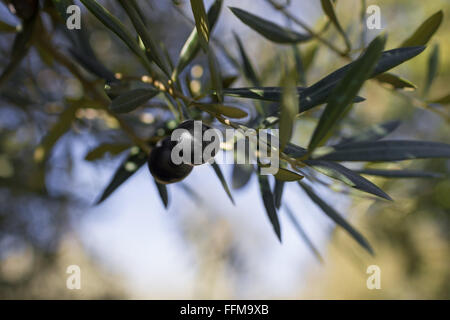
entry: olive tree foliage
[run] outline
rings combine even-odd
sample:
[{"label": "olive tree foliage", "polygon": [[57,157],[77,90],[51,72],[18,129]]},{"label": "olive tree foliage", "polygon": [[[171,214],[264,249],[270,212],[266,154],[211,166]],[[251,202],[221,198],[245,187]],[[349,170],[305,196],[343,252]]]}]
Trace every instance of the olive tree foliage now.
[{"label": "olive tree foliage", "polygon": [[[80,110],[96,110],[123,132],[121,140],[99,144],[86,155],[86,161],[96,161],[109,153],[114,156],[128,151],[128,156],[120,165],[98,199],[98,203],[105,201],[110,195],[147,162],[152,150],[180,124],[187,120],[200,120],[216,129],[279,129],[280,146],[276,149],[267,146],[280,157],[280,169],[273,177],[261,174],[262,164],[234,164],[231,184],[227,180],[218,164],[209,164],[232,202],[232,192],[239,192],[255,175],[259,184],[262,201],[277,237],[282,238],[279,214],[283,207],[302,237],[315,250],[292,210],[283,203],[283,191],[290,186],[302,192],[335,223],[344,229],[368,252],[373,253],[373,249],[365,238],[319,194],[317,188],[336,180],[347,188],[343,192],[360,196],[365,193],[374,199],[393,200],[380,188],[369,180],[368,176],[381,176],[394,179],[411,177],[436,178],[440,173],[406,170],[370,169],[352,170],[340,162],[386,163],[403,160],[450,157],[450,145],[440,142],[389,139],[389,135],[399,126],[400,120],[381,123],[346,137],[341,130],[354,104],[366,100],[359,94],[367,81],[385,86],[414,104],[436,113],[448,122],[450,116],[441,109],[449,104],[449,95],[426,100],[423,95],[404,92],[416,90],[416,85],[392,73],[392,69],[422,53],[444,17],[441,10],[422,22],[404,42],[393,48],[386,48],[387,32],[379,35],[367,44],[363,40],[359,46],[346,32],[335,10],[340,1],[321,0],[321,5],[328,22],[320,31],[309,27],[290,10],[290,0],[283,4],[274,0],[266,0],[273,10],[282,14],[289,23],[287,27],[237,7],[226,7],[223,0],[215,0],[208,9],[203,0],[192,0],[183,4],[192,10],[192,31],[185,41],[176,60],[169,55],[166,44],[154,36],[155,27],[142,10],[143,1],[117,0],[111,11],[95,0],[80,0],[84,11],[120,40],[141,67],[143,74],[125,74],[112,70],[97,57],[87,38],[89,26],[85,25],[79,30],[67,30],[65,24],[69,16],[67,8],[74,3],[70,0],[36,1],[11,1],[7,1],[22,21],[20,29],[1,22],[1,32],[16,33],[8,61],[3,61],[0,80],[3,87],[14,74],[31,47],[36,48],[41,59],[52,67],[56,64],[65,68],[81,83],[85,95],[76,99],[64,96],[58,118],[35,148],[33,161],[43,164],[47,161],[56,142],[71,129]],[[282,59],[272,62],[279,67],[280,82],[268,87],[262,86],[260,76],[254,67],[254,58],[238,34],[234,35],[239,55],[233,56],[214,29],[226,9],[234,15],[235,23],[242,23],[259,34],[260,40],[273,42],[282,52]],[[330,51],[347,64],[308,86],[305,80],[314,63],[314,58],[319,49]],[[189,69],[201,56],[208,61],[209,82],[198,91],[192,89]],[[317,122],[306,146],[300,146],[293,138],[295,124],[305,116],[315,118]],[[54,29],[62,30],[69,45],[67,50],[61,50],[50,35]],[[424,90],[428,91],[433,82],[438,56],[437,52],[430,56],[430,69]],[[166,207],[170,204],[169,186],[155,181],[161,199]],[[143,109],[149,114],[165,114],[144,125],[140,121]],[[324,32],[334,29],[342,41],[331,42]],[[247,87],[235,87],[234,82],[240,78],[247,83]],[[220,61],[226,61],[233,71],[223,69]],[[364,33],[365,20],[360,18],[359,22]],[[118,18],[119,14],[128,16],[128,21]],[[51,20],[51,25],[43,23],[44,17]],[[181,4],[174,0],[172,5],[178,8]],[[306,43],[314,44],[304,50]],[[351,187],[360,191],[353,194]],[[10,103],[19,103],[10,97]]]}]

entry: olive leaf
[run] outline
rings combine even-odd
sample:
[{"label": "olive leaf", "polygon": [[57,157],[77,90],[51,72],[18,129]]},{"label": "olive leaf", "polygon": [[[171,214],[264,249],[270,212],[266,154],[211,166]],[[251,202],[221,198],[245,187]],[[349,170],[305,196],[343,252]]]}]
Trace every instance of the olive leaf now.
[{"label": "olive leaf", "polygon": [[[154,61],[157,66],[167,75],[169,76],[170,74],[156,41],[153,38],[147,27],[144,23],[134,5],[132,1],[126,0],[119,0],[120,3],[129,16],[132,23],[137,32],[145,47],[145,52],[147,56],[150,60]],[[137,7],[137,3],[134,3],[135,4]]]},{"label": "olive leaf", "polygon": [[314,192],[312,188],[301,182],[298,183],[301,187],[313,202],[331,219],[339,226],[345,230],[365,249],[373,256],[374,252],[368,241],[356,230],[335,210],[331,207],[325,202]]},{"label": "olive leaf", "polygon": [[383,177],[388,178],[440,178],[444,176],[440,173],[415,170],[394,170],[390,169],[386,170],[380,169],[374,169],[366,168],[368,169],[357,170],[356,172],[360,174],[366,175]]},{"label": "olive leaf", "polygon": [[295,43],[303,42],[311,39],[311,36],[299,33],[280,26],[276,24],[265,19],[259,17],[241,9],[233,7],[229,7],[232,12],[245,24],[260,34],[267,39],[280,44]]},{"label": "olive leaf", "polygon": [[430,101],[428,102],[432,103],[443,104],[441,105],[449,104],[450,102],[450,94],[448,94],[446,95],[441,97]]},{"label": "olive leaf", "polygon": [[217,60],[213,50],[211,48],[208,52],[208,57],[209,67],[211,79],[212,88],[214,89],[215,95],[216,96],[219,103],[223,103],[223,96],[222,77],[220,68]]},{"label": "olive leaf", "polygon": [[283,91],[280,110],[279,131],[280,138],[279,139],[279,147],[281,151],[282,151],[287,143],[288,143],[292,136],[295,118],[299,110],[299,106],[297,90],[295,86],[295,70],[286,74],[282,80]]},{"label": "olive leaf", "polygon": [[277,180],[288,182],[296,181],[300,180],[304,178],[305,177],[297,173],[283,168],[279,168],[278,171],[274,176]]},{"label": "olive leaf", "polygon": [[112,155],[117,155],[130,148],[129,144],[105,143],[104,143],[86,153],[85,160],[90,161],[94,161],[102,158],[108,153]]},{"label": "olive leaf", "polygon": [[314,131],[309,143],[308,150],[312,153],[315,148],[325,143],[330,134],[345,113],[349,105],[357,94],[365,81],[371,75],[382,52],[386,41],[386,35],[380,35],[372,41],[363,55],[354,62],[345,75],[336,85],[332,92],[327,105]]},{"label": "olive leaf", "polygon": [[275,181],[274,190],[273,195],[274,193],[274,199],[275,205],[278,211],[280,209],[282,201],[282,196],[284,189],[285,181],[284,181],[277,179]]},{"label": "olive leaf", "polygon": [[286,213],[291,222],[292,223],[302,239],[318,260],[321,263],[325,262],[324,261],[319,252],[310,239],[304,230],[299,220],[295,215],[289,206],[285,204],[284,207]]},{"label": "olive leaf", "polygon": [[154,89],[145,89],[141,88],[139,89],[135,89],[124,93],[120,95],[112,101],[109,107],[110,110],[116,113],[125,113],[130,112],[134,110],[140,106],[144,104],[149,100],[159,94],[159,91]]},{"label": "olive leaf", "polygon": [[325,154],[321,153],[314,157],[317,159],[336,161],[369,161],[373,162],[396,161],[424,158],[450,158],[450,145],[444,143],[423,141],[401,140],[381,140],[379,141],[357,142],[324,148]]},{"label": "olive leaf", "polygon": [[[179,55],[179,60],[177,65],[173,72],[171,77],[174,82],[180,73],[184,70],[189,63],[195,58],[199,51],[201,46],[197,30],[195,27],[184,44]],[[216,0],[213,4],[208,11],[208,21],[211,33],[219,17],[223,1],[224,0]]]},{"label": "olive leaf", "polygon": [[165,208],[167,209],[169,204],[169,199],[167,187],[166,185],[158,183],[154,178],[154,181],[158,191],[158,193]]},{"label": "olive leaf", "polygon": [[422,23],[409,38],[404,41],[401,45],[401,47],[423,46],[423,45],[427,44],[433,35],[437,30],[441,24],[443,19],[443,12],[444,11],[440,10],[435,13]]},{"label": "olive leaf", "polygon": [[216,162],[213,162],[211,165],[216,175],[219,179],[227,195],[233,204],[234,206],[235,204],[235,203],[232,195],[225,178],[220,168]]},{"label": "olive leaf", "polygon": [[236,190],[240,189],[247,185],[251,178],[253,173],[253,165],[249,164],[234,164],[232,172],[232,188]]},{"label": "olive leaf", "polygon": [[205,51],[205,53],[208,49],[210,28],[208,19],[204,5],[203,0],[190,0],[191,4],[192,11],[194,16],[197,32],[199,34],[200,44]]},{"label": "olive leaf", "polygon": [[130,151],[128,156],[121,164],[115,172],[110,182],[104,190],[101,195],[97,200],[96,204],[100,204],[105,200],[121,185],[130,177],[142,167],[147,161],[147,154],[143,150],[138,147],[133,147]]},{"label": "olive leaf", "polygon": [[426,96],[428,93],[429,89],[430,89],[434,79],[436,76],[438,71],[439,61],[439,45],[435,44],[433,47],[428,59],[428,66],[426,79],[423,91],[423,95]]},{"label": "olive leaf", "polygon": [[281,229],[276,208],[273,194],[271,193],[268,177],[267,175],[262,175],[258,173],[258,178],[260,189],[261,194],[264,206],[266,210],[267,215],[278,238],[281,243]]},{"label": "olive leaf", "polygon": [[374,78],[385,86],[389,88],[398,89],[411,90],[411,91],[416,89],[418,87],[411,82],[410,81],[400,77],[391,73],[382,73]]},{"label": "olive leaf", "polygon": [[104,24],[107,28],[113,32],[138,56],[142,56],[142,51],[139,46],[130,33],[125,27],[122,22],[110,13],[107,9],[102,6],[97,2],[93,0],[80,0],[93,15]]},{"label": "olive leaf", "polygon": [[391,200],[393,199],[382,190],[374,184],[368,180],[364,178],[357,173],[337,163],[327,161],[315,160],[306,160],[303,162],[310,166],[316,170],[332,178],[343,182],[353,188],[369,193],[387,200]]},{"label": "olive leaf", "polygon": [[234,36],[237,43],[240,54],[242,60],[243,70],[245,76],[249,82],[256,86],[259,86],[259,80],[254,69],[250,60],[240,39],[238,35],[234,33]]},{"label": "olive leaf", "polygon": [[381,124],[377,124],[372,126],[368,129],[358,133],[350,137],[342,139],[337,145],[343,145],[349,143],[359,142],[366,141],[375,141],[385,137],[391,133],[399,127],[401,121],[396,120],[392,120]]},{"label": "olive leaf", "polygon": [[330,20],[333,23],[337,30],[343,38],[345,42],[348,51],[352,50],[351,49],[351,44],[346,34],[338,20],[335,11],[333,3],[329,0],[321,0],[321,5],[323,10]]},{"label": "olive leaf", "polygon": [[2,21],[0,21],[0,32],[9,33],[14,33],[18,31],[16,27]]}]

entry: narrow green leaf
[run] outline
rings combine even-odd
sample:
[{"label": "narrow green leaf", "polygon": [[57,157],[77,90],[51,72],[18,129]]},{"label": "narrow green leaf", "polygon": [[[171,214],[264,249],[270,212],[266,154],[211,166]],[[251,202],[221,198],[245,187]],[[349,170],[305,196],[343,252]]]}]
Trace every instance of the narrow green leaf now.
[{"label": "narrow green leaf", "polygon": [[312,201],[331,219],[338,225],[348,232],[357,242],[371,254],[373,255],[374,251],[366,239],[356,230],[336,211],[325,202],[308,186],[303,183],[299,182],[299,184]]},{"label": "narrow green leaf", "polygon": [[433,47],[428,59],[428,66],[427,75],[424,87],[423,94],[425,96],[427,95],[435,77],[436,77],[438,71],[439,61],[439,45],[435,44]]},{"label": "narrow green leaf", "polygon": [[342,79],[337,84],[331,95],[327,105],[311,138],[308,148],[309,152],[313,152],[314,149],[324,143],[329,135],[345,113],[349,105],[356,96],[366,79],[368,79],[375,67],[377,62],[380,57],[387,38],[383,35],[374,39],[368,47],[364,54],[355,62]]},{"label": "narrow green leaf", "polygon": [[279,129],[280,140],[279,141],[279,147],[282,152],[285,146],[290,140],[292,136],[295,119],[299,111],[299,102],[296,85],[295,68],[293,72],[288,73],[290,74],[286,74],[282,80],[282,85],[283,89],[280,112]]},{"label": "narrow green leaf", "polygon": [[8,24],[2,21],[0,21],[0,32],[7,33],[14,33],[18,31],[18,29],[14,26]]},{"label": "narrow green leaf", "polygon": [[319,47],[319,46],[317,43],[313,45],[305,50],[304,54],[302,55],[303,67],[305,73],[309,70],[312,65],[318,51]]},{"label": "narrow green leaf", "polygon": [[263,202],[269,219],[276,234],[281,243],[281,229],[276,208],[273,195],[270,189],[270,185],[269,183],[268,176],[264,175],[258,174],[258,179]]},{"label": "narrow green leaf", "polygon": [[[128,15],[135,28],[145,47],[145,52],[148,57],[158,65],[158,66],[166,75],[170,76],[169,71],[159,47],[149,31],[147,26],[145,25],[136,9],[131,1],[127,0],[118,0]],[[134,4],[137,6],[137,3]]]},{"label": "narrow green leaf", "polygon": [[[326,102],[337,83],[344,77],[347,72],[359,60],[357,60],[335,71],[304,90],[300,97],[301,112],[307,111],[316,106]],[[401,48],[385,51],[382,54],[375,68],[370,77],[372,78],[389,70],[414,57],[421,53],[426,47],[413,47]]]},{"label": "narrow green leaf", "polygon": [[88,152],[85,157],[85,160],[89,161],[93,161],[98,160],[102,158],[108,153],[112,155],[117,155],[130,148],[130,144],[128,144],[106,143],[104,143],[93,149]]},{"label": "narrow green leaf", "polygon": [[280,26],[274,23],[267,20],[254,15],[248,12],[238,8],[230,7],[230,10],[245,24],[260,34],[267,39],[280,44],[297,43],[306,41],[311,39],[311,36],[299,33]]},{"label": "narrow green leaf", "polygon": [[280,180],[276,179],[275,181],[274,192],[274,199],[275,205],[278,211],[280,209],[282,201],[282,196],[284,189],[285,181]]},{"label": "narrow green leaf", "polygon": [[375,169],[364,169],[356,171],[360,174],[374,176],[378,176],[388,178],[440,178],[444,176],[440,173],[434,172],[430,172],[415,170],[395,170],[387,169],[389,170]]},{"label": "narrow green leaf", "polygon": [[238,108],[231,106],[227,106],[220,104],[201,104],[195,103],[194,106],[195,106],[203,111],[216,113],[227,117],[239,119],[239,118],[243,118],[247,117],[248,114],[244,111]]},{"label": "narrow green leaf", "polygon": [[318,155],[316,159],[336,161],[371,161],[375,162],[394,161],[398,161],[411,159],[428,158],[450,158],[450,145],[444,143],[423,141],[401,140],[382,140],[378,141],[360,142],[346,144],[341,146],[337,145],[332,147],[326,147],[328,153]]},{"label": "narrow green leaf", "polygon": [[124,26],[121,21],[112,15],[107,9],[100,5],[97,1],[93,0],[80,0],[93,15],[97,17],[104,25],[118,36],[137,56],[142,57],[142,51],[137,43],[129,32]]},{"label": "narrow green leaf", "polygon": [[298,47],[299,46],[293,45],[292,48],[294,56],[295,61],[295,65],[297,73],[297,81],[300,85],[305,86],[306,84],[306,74],[303,66],[303,62],[301,53]]},{"label": "narrow green leaf", "polygon": [[210,30],[208,18],[206,12],[204,5],[203,0],[191,0],[191,5],[196,25],[197,33],[199,34],[200,44],[205,51],[208,51],[209,38]]},{"label": "narrow green leaf", "polygon": [[327,161],[317,160],[305,160],[304,162],[318,171],[334,179],[336,179],[354,188],[382,198],[389,200],[393,199],[382,190],[374,184],[368,180],[364,178],[355,172],[337,163]]},{"label": "narrow green leaf", "polygon": [[259,80],[254,69],[250,60],[240,39],[238,35],[234,33],[234,36],[238,45],[238,47],[242,61],[243,68],[244,74],[248,81],[254,85],[259,87]]},{"label": "narrow green leaf", "polygon": [[384,123],[371,126],[370,128],[364,131],[358,133],[348,138],[344,138],[338,145],[343,145],[349,143],[368,141],[375,141],[385,137],[397,129],[401,122],[402,121],[395,120],[391,121],[388,121]]},{"label": "narrow green leaf", "polygon": [[247,185],[251,178],[253,173],[253,165],[249,164],[234,164],[232,174],[232,188],[236,190],[240,189]]},{"label": "narrow green leaf", "polygon": [[169,199],[167,187],[166,185],[158,183],[155,179],[154,181],[158,191],[158,193],[165,208],[167,209],[169,204]]},{"label": "narrow green leaf", "polygon": [[340,33],[344,40],[348,51],[352,50],[351,49],[351,44],[346,34],[338,20],[335,11],[333,3],[329,0],[321,0],[322,9],[336,28],[339,33]]},{"label": "narrow green leaf", "polygon": [[208,52],[208,56],[209,68],[211,79],[212,87],[215,91],[215,97],[216,95],[218,103],[223,103],[223,97],[222,76],[221,71],[215,55],[212,49],[211,48]]},{"label": "narrow green leaf", "polygon": [[10,59],[6,66],[0,74],[0,86],[8,80],[10,76],[14,73],[19,66],[22,61],[27,54],[31,45],[35,26],[36,24],[36,19],[34,18],[23,23],[23,29],[18,33],[15,36],[12,48],[10,55]]},{"label": "narrow green leaf", "polygon": [[[194,28],[190,35],[183,46],[179,56],[179,60],[177,65],[172,75],[172,80],[175,81],[180,73],[184,70],[187,65],[195,58],[198,53],[200,49],[200,42],[196,28]],[[208,11],[208,21],[210,28],[211,33],[219,17],[223,1],[224,0],[216,0],[213,4]]]},{"label": "narrow green leaf", "polygon": [[437,30],[441,24],[443,19],[443,11],[441,10],[435,13],[422,23],[410,37],[402,43],[401,47],[423,46],[423,45],[427,44],[433,35]]},{"label": "narrow green leaf", "polygon": [[213,162],[211,165],[216,174],[220,181],[226,193],[233,204],[234,206],[235,204],[235,203],[230,190],[227,183],[225,178],[220,168],[216,162]]},{"label": "narrow green leaf", "polygon": [[37,147],[34,154],[34,160],[39,163],[42,162],[48,158],[50,154],[52,149],[58,140],[66,133],[70,130],[74,119],[75,119],[76,112],[79,108],[79,106],[75,104],[70,104],[59,116],[57,122],[53,125]]},{"label": "narrow green leaf", "polygon": [[144,151],[137,147],[133,147],[130,151],[129,155],[121,164],[116,171],[111,180],[99,198],[97,204],[101,203],[105,200],[121,185],[130,177],[141,167],[147,162],[147,155]]},{"label": "narrow green leaf", "polygon": [[279,168],[277,173],[274,175],[276,179],[282,181],[287,182],[298,181],[304,178],[305,177],[297,173],[283,168]]},{"label": "narrow green leaf", "polygon": [[445,105],[450,103],[450,94],[448,94],[444,96],[433,100],[429,101],[431,103],[435,103]]},{"label": "narrow green leaf", "polygon": [[292,211],[289,206],[285,205],[284,208],[287,215],[291,222],[292,223],[302,239],[318,260],[321,263],[325,262],[324,261],[319,252],[310,239],[304,230],[299,220]]},{"label": "narrow green leaf", "polygon": [[109,107],[110,110],[116,113],[125,113],[130,112],[134,110],[140,106],[144,104],[150,99],[157,95],[159,91],[152,89],[145,89],[139,88],[141,89],[135,89],[122,94],[113,100],[112,101]]},{"label": "narrow green leaf", "polygon": [[385,86],[392,89],[402,89],[406,90],[411,91],[415,90],[418,87],[411,82],[405,79],[391,73],[382,73],[374,78]]}]

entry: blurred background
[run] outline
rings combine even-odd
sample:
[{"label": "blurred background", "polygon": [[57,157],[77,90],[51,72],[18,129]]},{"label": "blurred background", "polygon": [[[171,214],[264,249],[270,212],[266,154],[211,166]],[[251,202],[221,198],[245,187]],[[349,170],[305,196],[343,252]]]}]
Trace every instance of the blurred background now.
[{"label": "blurred background", "polygon": [[[142,167],[109,198],[98,206],[94,204],[127,154],[110,155],[91,161],[84,159],[87,153],[104,141],[124,141],[116,120],[96,108],[78,109],[68,128],[54,129],[59,115],[65,109],[64,98],[79,99],[84,96],[83,87],[65,68],[49,57],[37,45],[32,47],[14,74],[0,86],[0,298],[89,299],[369,299],[450,299],[450,293],[450,199],[449,160],[421,160],[391,164],[392,168],[414,168],[443,173],[444,179],[372,179],[396,201],[386,202],[360,197],[354,197],[324,189],[321,195],[348,218],[370,241],[377,254],[373,257],[364,252],[349,236],[340,230],[305,196],[296,184],[287,187],[283,199],[296,215],[324,261],[320,262],[298,235],[284,209],[280,211],[284,243],[279,243],[265,214],[255,177],[244,188],[232,191],[237,205],[231,204],[214,173],[208,166],[197,167],[183,183],[169,186],[170,206],[165,210],[146,166]],[[429,16],[440,9],[444,10],[444,21],[425,51],[415,59],[396,68],[394,72],[418,85],[414,95],[426,100],[446,95],[450,78],[450,2],[445,0],[427,1],[353,1],[337,2],[337,14],[356,49],[384,30],[389,34],[387,49],[396,47]],[[450,126],[437,113],[415,106],[411,100],[368,81],[361,94],[368,100],[355,105],[348,119],[352,127],[364,128],[387,120],[400,119],[403,123],[391,136],[397,138],[449,142]],[[222,14],[214,32],[216,39],[225,45],[233,56],[239,57],[232,31],[239,34],[255,68],[266,86],[277,86],[279,82],[279,57],[286,49],[274,45],[245,26],[226,7],[236,6],[284,25],[290,24],[264,0],[225,0]],[[164,43],[170,56],[175,60],[192,29],[190,1],[180,1],[176,9],[172,1],[138,1],[152,26],[151,32]],[[143,75],[144,71],[122,43],[82,7],[82,28],[86,28],[90,43],[100,61],[116,74]],[[308,86],[347,62],[323,47],[314,50],[315,42],[299,46],[302,53],[316,51],[305,78]],[[18,26],[21,22],[3,1],[0,5],[0,70],[7,66],[15,32],[6,26]],[[291,0],[292,13],[317,30],[327,22],[318,0]],[[361,5],[380,5],[383,30],[367,30],[361,40]],[[186,72],[191,74],[194,90],[208,81],[207,59],[201,54]],[[316,123],[309,117],[298,121],[294,138],[299,145],[305,146]],[[429,90],[424,87],[430,58],[437,43],[440,58],[435,79]],[[67,268],[77,264],[81,270],[81,290],[70,290],[66,288]],[[381,270],[381,290],[370,290],[366,288],[367,268],[377,264]],[[64,132],[56,141],[46,141],[51,149],[43,162],[40,148],[50,128]],[[160,114],[150,109],[139,112],[139,127],[151,126]],[[55,30],[50,35],[56,49],[65,54],[68,46],[62,30]],[[131,24],[120,7],[112,0],[100,2],[132,29]],[[224,57],[219,56],[222,71],[226,76],[239,74]],[[332,27],[323,35],[342,48],[344,44]],[[52,31],[50,15],[42,14],[44,25]],[[222,165],[227,180],[231,181],[231,166]],[[235,86],[248,85],[242,77],[236,81]]]}]

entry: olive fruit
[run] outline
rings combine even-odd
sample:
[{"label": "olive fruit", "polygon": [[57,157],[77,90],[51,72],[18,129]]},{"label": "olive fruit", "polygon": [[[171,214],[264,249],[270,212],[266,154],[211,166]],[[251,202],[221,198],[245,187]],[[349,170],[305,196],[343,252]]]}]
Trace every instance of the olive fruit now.
[{"label": "olive fruit", "polygon": [[151,152],[149,156],[148,162],[148,166],[151,173],[158,183],[167,184],[178,182],[182,180],[189,175],[193,168],[191,165],[182,163],[180,164],[174,164],[171,158],[171,155],[174,144],[170,139],[170,136],[160,141],[156,146]]},{"label": "olive fruit", "polygon": [[[211,160],[216,154],[219,149],[220,145],[219,137],[215,134],[214,130],[208,131],[208,134],[205,134],[206,131],[212,129],[210,126],[204,124],[200,121],[186,120],[177,127],[172,134],[171,139],[175,144],[175,153],[183,158],[183,163],[194,165],[201,165]],[[186,150],[190,150],[190,154],[186,155],[182,153]]]}]

